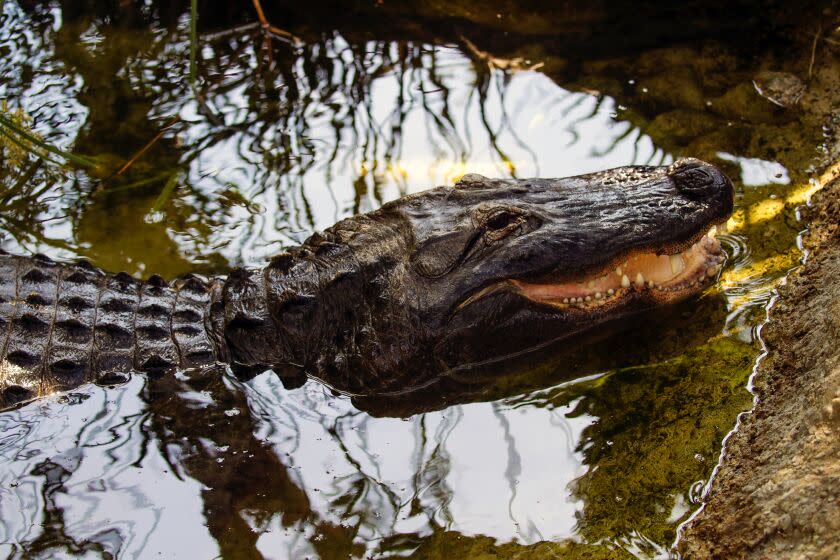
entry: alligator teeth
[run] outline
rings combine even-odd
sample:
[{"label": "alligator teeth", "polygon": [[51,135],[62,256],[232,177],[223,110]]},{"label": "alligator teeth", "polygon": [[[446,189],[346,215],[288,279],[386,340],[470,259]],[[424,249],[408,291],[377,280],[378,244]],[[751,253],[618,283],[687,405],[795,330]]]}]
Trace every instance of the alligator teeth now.
[{"label": "alligator teeth", "polygon": [[670,255],[670,262],[671,272],[676,275],[684,271],[685,265],[682,256],[678,254],[679,255]]},{"label": "alligator teeth", "polygon": [[705,236],[687,250],[674,254],[648,252],[626,258],[622,262],[613,264],[613,270],[601,271],[582,278],[571,279],[568,283],[556,286],[548,284],[532,284],[515,280],[510,281],[526,296],[537,301],[553,301],[581,309],[596,307],[602,304],[605,299],[612,301],[622,296],[632,297],[634,291],[638,293],[645,290],[666,294],[674,293],[676,297],[688,291],[692,291],[709,283],[721,270],[726,260],[726,255],[712,236]]}]

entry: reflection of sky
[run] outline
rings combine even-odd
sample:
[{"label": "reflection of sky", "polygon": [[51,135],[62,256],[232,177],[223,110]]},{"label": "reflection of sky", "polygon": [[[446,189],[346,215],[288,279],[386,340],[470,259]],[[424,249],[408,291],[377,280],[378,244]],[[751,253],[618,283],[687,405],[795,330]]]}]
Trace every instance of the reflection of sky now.
[{"label": "reflection of sky", "polygon": [[[395,533],[429,533],[429,522],[469,535],[489,535],[502,541],[515,540],[527,543],[573,536],[578,504],[569,495],[567,485],[585,471],[580,455],[574,449],[582,430],[593,420],[588,415],[566,418],[577,402],[555,409],[532,407],[508,408],[496,403],[473,403],[403,419],[375,418],[356,412],[346,400],[330,398],[322,388],[311,384],[306,392],[285,392],[273,376],[260,376],[250,384],[256,412],[266,423],[258,433],[263,433],[280,457],[288,457],[288,464],[322,517],[335,523],[347,522],[348,517],[367,516],[369,524],[361,529],[361,540],[373,542]],[[335,503],[355,493],[358,482],[363,480],[366,488],[353,512],[342,511]],[[295,435],[290,438],[288,419],[294,419]],[[421,511],[411,511],[414,500],[422,504]],[[278,526],[275,532],[285,534],[285,529]],[[281,537],[265,535],[269,541]]]},{"label": "reflection of sky", "polygon": [[[338,525],[364,520],[357,538],[374,550],[378,541],[395,533],[429,535],[430,522],[467,535],[488,535],[504,541],[513,539],[527,543],[573,536],[578,503],[570,498],[567,485],[586,470],[574,449],[582,429],[591,422],[590,416],[565,417],[576,403],[561,408],[505,407],[495,403],[475,403],[403,419],[373,418],[358,412],[344,398],[333,398],[317,384],[309,384],[304,391],[286,392],[274,376],[266,375],[254,379],[249,388],[259,438],[270,444],[289,470],[291,478],[306,492],[317,518]],[[162,551],[166,556],[211,557],[216,545],[205,529],[201,503],[202,485],[178,472],[161,456],[157,443],[142,436],[147,421],[142,402],[137,396],[143,381],[137,377],[128,385],[111,391],[91,386],[81,392],[91,398],[74,405],[61,404],[60,397],[52,396],[19,412],[0,415],[0,513],[0,542],[30,541],[42,531],[38,521],[43,514],[42,477],[28,474],[46,458],[66,467],[71,473],[55,503],[64,511],[64,532],[72,538],[104,542],[103,530],[118,529],[123,538],[122,551]],[[289,529],[277,519],[254,527],[262,533],[259,544],[268,557],[276,557],[277,550],[306,553],[311,525],[305,521]],[[339,506],[355,494],[357,502],[350,511]],[[422,504],[419,510],[412,510],[412,499]]]},{"label": "reflection of sky", "polygon": [[[283,131],[267,122],[255,138],[249,130],[204,148],[192,167],[192,179],[209,192],[233,184],[265,209],[254,227],[242,228],[249,218],[245,210],[234,216],[227,231],[217,233],[231,240],[228,259],[255,262],[284,245],[301,241],[314,229],[324,229],[343,217],[373,209],[383,202],[440,184],[449,184],[468,171],[494,177],[566,176],[634,163],[667,164],[672,158],[655,147],[650,139],[627,122],[616,120],[616,103],[611,99],[569,92],[538,72],[521,72],[509,77],[494,72],[484,95],[478,91],[472,63],[455,49],[425,47],[434,67],[389,71],[372,78],[364,106],[337,90],[326,97],[302,79],[296,85],[303,93],[300,120],[306,124],[302,134],[293,127]],[[209,104],[220,107],[227,125],[250,120],[245,83],[226,92],[224,99],[210,97]],[[208,127],[194,101],[181,105],[180,118],[193,124],[182,139],[188,145],[207,135]],[[265,167],[266,158],[280,154],[292,163],[292,168],[275,171]],[[336,61],[347,57],[339,38],[332,50]],[[376,53],[367,58],[371,65],[384,64]],[[356,196],[360,183],[363,193],[356,209]],[[289,134],[289,142],[281,144],[280,135]]]},{"label": "reflection of sky", "polygon": [[[160,454],[156,442],[143,436],[149,420],[138,394],[144,381],[136,376],[127,386],[110,390],[89,386],[70,396],[72,404],[62,404],[62,397],[53,396],[19,411],[0,414],[0,543],[11,545],[32,541],[45,531],[41,524],[47,506],[43,496],[44,476],[31,473],[46,460],[61,466],[71,474],[54,495],[54,505],[63,511],[64,532],[78,541],[91,540],[108,543],[107,530],[118,530],[121,536],[119,548],[124,557],[149,556],[161,553],[164,557],[209,558],[218,553],[216,544],[202,523],[201,484],[190,478],[179,478]],[[89,396],[80,403],[75,395]]]},{"label": "reflection of sky", "polygon": [[764,160],[756,158],[740,157],[724,152],[718,152],[717,156],[722,160],[732,162],[738,165],[741,171],[741,183],[745,186],[760,186],[772,184],[779,184],[786,185],[790,183],[790,178],[787,169],[777,162]]}]

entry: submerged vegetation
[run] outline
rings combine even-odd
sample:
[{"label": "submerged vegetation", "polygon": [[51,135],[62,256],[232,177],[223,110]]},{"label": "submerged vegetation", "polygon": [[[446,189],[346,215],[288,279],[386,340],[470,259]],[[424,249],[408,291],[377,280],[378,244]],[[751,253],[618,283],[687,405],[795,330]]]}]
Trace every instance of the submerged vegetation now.
[{"label": "submerged vegetation", "polygon": [[[8,167],[20,169],[30,161],[30,156],[43,160],[58,166],[71,163],[81,167],[90,168],[95,167],[95,163],[88,159],[59,149],[47,143],[36,133],[30,129],[31,119],[20,107],[11,112],[5,99],[0,110],[0,148],[2,152],[3,161]],[[56,161],[55,156],[65,161]]]},{"label": "submerged vegetation", "polygon": [[[15,557],[59,554],[121,555],[188,552],[194,556],[489,558],[619,558],[664,556],[694,508],[739,412],[751,406],[746,383],[760,349],[757,331],[778,280],[799,261],[797,208],[818,185],[824,120],[806,104],[819,81],[821,49],[835,48],[836,30],[813,31],[807,14],[824,6],[810,3],[795,17],[745,3],[708,3],[707,11],[675,29],[671,15],[586,4],[572,11],[497,2],[338,3],[318,0],[306,5],[262,1],[263,21],[253,2],[34,2],[6,0],[0,22],[0,247],[14,252],[87,257],[103,269],[172,276],[189,271],[223,275],[233,265],[254,264],[344,217],[472,171],[492,176],[562,176],[625,164],[662,164],[687,154],[720,164],[737,183],[737,210],[721,237],[730,258],[718,288],[659,317],[642,317],[610,336],[530,361],[458,405],[351,401],[312,382],[295,389],[266,374],[244,383],[229,374],[187,372],[175,379],[139,379],[113,389],[92,387],[0,415],[0,553]],[[785,108],[761,95],[752,78],[769,69],[809,78],[800,104]]]}]

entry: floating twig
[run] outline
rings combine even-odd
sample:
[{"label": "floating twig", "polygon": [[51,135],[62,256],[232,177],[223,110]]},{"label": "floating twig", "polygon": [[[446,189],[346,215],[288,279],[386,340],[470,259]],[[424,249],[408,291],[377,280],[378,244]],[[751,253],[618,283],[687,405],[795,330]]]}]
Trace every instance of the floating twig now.
[{"label": "floating twig", "polygon": [[197,67],[197,20],[198,16],[197,3],[198,0],[191,0],[190,15],[190,59],[189,63],[190,75],[190,86],[193,91],[195,91]]},{"label": "floating twig", "polygon": [[816,48],[823,28],[819,27],[814,37],[813,44],[812,42],[811,56],[808,71],[808,79],[810,80],[812,76],[812,73],[815,60]]},{"label": "floating twig", "polygon": [[287,31],[272,25],[270,23],[266,17],[261,6],[260,0],[252,0],[257,14],[257,16],[264,31],[278,37],[289,41],[297,45],[302,42],[298,37]]},{"label": "floating twig", "polygon": [[210,33],[204,33],[199,36],[201,40],[208,42],[214,41],[219,39],[253,30],[254,29],[262,25],[258,22],[250,23],[236,26],[226,29]]},{"label": "floating twig", "polygon": [[467,50],[473,57],[485,63],[490,70],[496,69],[504,71],[534,71],[544,67],[544,62],[533,64],[521,57],[516,57],[508,59],[495,57],[486,52],[481,50],[464,35],[460,35],[460,38]]},{"label": "floating twig", "polygon": [[141,157],[156,143],[157,143],[167,130],[180,121],[180,117],[177,116],[168,123],[145,145],[120,168],[111,178],[122,175],[126,171]]}]

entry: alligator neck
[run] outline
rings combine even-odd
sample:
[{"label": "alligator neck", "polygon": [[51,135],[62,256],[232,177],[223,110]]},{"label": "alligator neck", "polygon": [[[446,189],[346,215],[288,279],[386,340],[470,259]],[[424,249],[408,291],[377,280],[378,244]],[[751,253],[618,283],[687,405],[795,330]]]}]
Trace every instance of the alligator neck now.
[{"label": "alligator neck", "polygon": [[408,334],[414,347],[420,344],[420,329],[405,330],[419,322],[412,315],[414,292],[406,281],[398,292],[389,289],[388,277],[405,278],[405,260],[390,256],[407,254],[405,238],[391,228],[373,228],[368,217],[341,222],[326,232],[313,235],[301,246],[273,258],[265,268],[235,268],[225,280],[205,280],[193,274],[168,282],[156,274],[143,282],[125,273],[107,274],[86,262],[58,263],[42,256],[20,257],[0,252],[0,408],[57,391],[68,390],[89,382],[112,383],[129,372],[160,374],[212,365],[218,362],[229,363],[236,373],[245,376],[273,368],[285,382],[300,383],[308,374],[348,392],[361,392],[403,382],[400,377],[411,373],[400,368],[393,356],[402,357]]},{"label": "alligator neck", "polygon": [[340,335],[356,317],[356,309],[351,313],[346,312],[347,303],[336,302],[335,294],[340,291],[344,301],[357,308],[361,295],[355,283],[363,283],[363,277],[348,247],[331,244],[313,252],[311,244],[277,256],[263,269],[236,269],[229,275],[222,292],[223,310],[216,324],[221,324],[225,345],[232,365],[238,373],[260,372],[271,367],[283,377],[298,377],[318,369],[326,353],[333,355],[340,353]]},{"label": "alligator neck", "polygon": [[[274,369],[284,381],[312,376],[346,393],[367,392],[404,382],[403,376],[412,374],[397,362],[409,353],[404,351],[407,344],[415,348],[421,344],[422,334],[414,315],[416,293],[408,279],[405,259],[395,257],[408,254],[405,235],[389,227],[375,227],[370,218],[365,216],[340,222],[325,232],[315,234],[302,245],[275,257],[262,269],[237,269],[230,274],[222,292],[223,308],[221,312],[225,344],[235,371],[249,373]],[[388,279],[396,277],[402,280],[398,291],[391,289]]]}]

